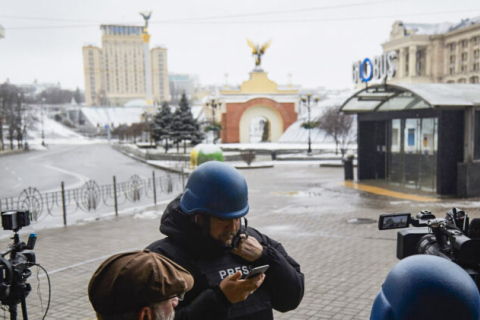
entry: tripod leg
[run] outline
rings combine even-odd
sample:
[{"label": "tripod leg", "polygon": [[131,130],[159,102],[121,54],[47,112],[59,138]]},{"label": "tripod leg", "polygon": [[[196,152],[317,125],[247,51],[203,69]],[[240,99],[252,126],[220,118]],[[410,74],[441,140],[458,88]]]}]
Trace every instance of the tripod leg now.
[{"label": "tripod leg", "polygon": [[21,306],[22,310],[23,320],[28,320],[28,319],[27,311],[26,300],[25,296],[22,296],[21,301]]},{"label": "tripod leg", "polygon": [[11,320],[16,320],[17,318],[17,304],[11,304],[13,305],[9,305],[10,319]]}]

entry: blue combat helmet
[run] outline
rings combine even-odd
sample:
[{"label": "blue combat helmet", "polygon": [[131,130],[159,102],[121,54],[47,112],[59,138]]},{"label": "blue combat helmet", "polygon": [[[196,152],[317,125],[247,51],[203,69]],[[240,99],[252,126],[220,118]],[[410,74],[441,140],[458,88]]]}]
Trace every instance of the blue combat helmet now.
[{"label": "blue combat helmet", "polygon": [[248,197],[248,190],[246,182],[243,176],[234,168],[224,163],[215,161],[211,161],[198,166],[191,174],[187,182],[184,193],[181,198],[180,205],[182,211],[189,215],[197,213],[204,213],[218,218],[227,219],[232,219],[244,217],[249,212]]},{"label": "blue combat helmet", "polygon": [[423,255],[415,255],[402,260],[392,268],[374,302],[370,320],[395,320],[399,319],[420,320],[437,319],[476,320],[480,319],[480,297],[478,289],[469,274],[456,264],[446,259],[435,256]]}]

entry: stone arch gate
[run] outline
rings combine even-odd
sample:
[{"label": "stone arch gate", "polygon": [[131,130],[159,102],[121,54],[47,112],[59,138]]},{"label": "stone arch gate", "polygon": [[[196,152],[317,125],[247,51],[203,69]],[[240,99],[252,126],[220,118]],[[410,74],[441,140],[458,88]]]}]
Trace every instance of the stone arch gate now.
[{"label": "stone arch gate", "polygon": [[223,143],[250,143],[249,127],[252,120],[256,117],[262,117],[268,120],[270,125],[269,138],[271,142],[277,141],[286,129],[298,119],[298,106],[299,98],[297,90],[279,90],[277,84],[268,78],[265,72],[254,71],[250,73],[250,80],[246,81],[240,86],[240,90],[230,90],[226,89],[220,92],[221,110],[220,114],[222,127],[221,136]]}]

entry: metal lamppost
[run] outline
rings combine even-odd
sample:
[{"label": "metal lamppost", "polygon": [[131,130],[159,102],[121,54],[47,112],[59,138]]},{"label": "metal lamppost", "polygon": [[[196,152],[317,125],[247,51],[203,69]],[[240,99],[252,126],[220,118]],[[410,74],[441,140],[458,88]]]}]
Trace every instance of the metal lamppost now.
[{"label": "metal lamppost", "polygon": [[314,97],[312,98],[312,94],[308,94],[300,99],[302,100],[302,101],[305,106],[307,107],[308,111],[308,148],[307,152],[310,156],[312,154],[311,143],[311,116],[310,118],[311,112],[310,108],[311,106],[311,99],[316,104],[319,100],[319,98],[318,97]]},{"label": "metal lamppost", "polygon": [[[211,101],[206,103],[205,105],[208,107],[211,107],[212,111],[212,119],[210,127],[211,132],[212,131],[217,131],[217,129],[215,126],[215,111],[217,107],[221,107],[221,103],[214,99],[211,99]],[[215,144],[215,138],[216,134],[214,133],[213,143]]]},{"label": "metal lamppost", "polygon": [[45,146],[45,142],[44,125],[44,104],[46,99],[44,98],[42,98],[41,113],[42,130],[42,135],[41,133],[42,139],[42,146]]}]

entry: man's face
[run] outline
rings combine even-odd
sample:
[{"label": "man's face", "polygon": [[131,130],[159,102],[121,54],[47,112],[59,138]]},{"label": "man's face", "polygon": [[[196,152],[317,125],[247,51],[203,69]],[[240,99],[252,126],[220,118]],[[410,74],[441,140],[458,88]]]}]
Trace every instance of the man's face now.
[{"label": "man's face", "polygon": [[178,305],[179,301],[177,297],[174,297],[161,303],[159,308],[156,310],[155,315],[155,320],[173,320],[175,316],[175,313],[174,308]]},{"label": "man's face", "polygon": [[221,242],[226,246],[230,245],[234,237],[238,232],[240,228],[240,218],[232,219],[222,219],[211,216],[210,219],[210,236],[215,239]]}]

